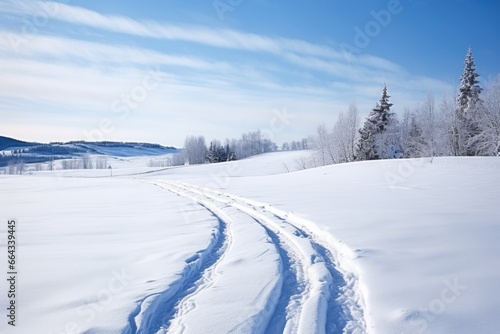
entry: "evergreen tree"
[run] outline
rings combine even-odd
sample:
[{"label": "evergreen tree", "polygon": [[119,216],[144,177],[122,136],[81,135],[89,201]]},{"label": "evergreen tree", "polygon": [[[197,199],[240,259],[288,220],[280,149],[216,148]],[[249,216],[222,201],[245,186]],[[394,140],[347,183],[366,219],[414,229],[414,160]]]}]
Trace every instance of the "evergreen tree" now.
[{"label": "evergreen tree", "polygon": [[219,145],[216,149],[217,153],[217,162],[223,162],[228,160],[228,155],[226,152],[226,150],[223,145]]},{"label": "evergreen tree", "polygon": [[474,137],[478,136],[481,131],[477,121],[482,108],[482,102],[480,98],[480,94],[482,90],[477,79],[480,75],[476,71],[474,58],[470,47],[465,58],[465,66],[460,80],[461,84],[457,101],[456,116],[456,121],[452,129],[453,135],[453,153],[457,156],[469,156],[477,154],[476,141]]},{"label": "evergreen tree", "polygon": [[359,161],[366,160],[371,160],[376,159],[374,134],[376,133],[376,129],[374,124],[367,118],[364,124],[362,129],[359,130],[359,140],[356,148],[355,159]]},{"label": "evergreen tree", "polygon": [[465,65],[463,73],[460,80],[461,84],[458,99],[458,109],[459,113],[464,114],[474,112],[481,103],[480,96],[482,89],[479,85],[479,81],[477,79],[480,75],[476,72],[475,67],[475,63],[471,48],[469,48],[465,60]]},{"label": "evergreen tree", "polygon": [[228,161],[236,160],[235,154],[231,150],[229,144],[223,145],[217,140],[213,140],[210,144],[207,154],[206,159],[207,163],[214,163]]},{"label": "evergreen tree", "polygon": [[213,140],[210,144],[209,148],[207,153],[206,160],[208,163],[214,163],[219,162],[219,153],[217,145]]},{"label": "evergreen tree", "polygon": [[236,160],[236,156],[234,152],[231,149],[229,144],[227,142],[225,147],[224,154],[224,160],[222,161],[232,161]]},{"label": "evergreen tree", "polygon": [[379,102],[367,117],[362,129],[360,131],[360,138],[358,142],[356,153],[356,160],[371,160],[393,158],[401,157],[401,148],[399,142],[397,123],[394,114],[389,109],[394,105],[388,101],[390,97],[387,92],[387,87],[384,86],[382,96]]}]

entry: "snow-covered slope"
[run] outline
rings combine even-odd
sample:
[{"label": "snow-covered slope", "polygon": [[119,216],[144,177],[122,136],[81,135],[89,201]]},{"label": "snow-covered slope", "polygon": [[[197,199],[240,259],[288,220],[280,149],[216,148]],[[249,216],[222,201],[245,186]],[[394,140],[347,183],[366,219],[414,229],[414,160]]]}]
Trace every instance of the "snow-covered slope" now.
[{"label": "snow-covered slope", "polygon": [[[153,170],[136,166],[133,173],[120,173],[119,165],[114,170],[119,177],[103,177],[102,171],[71,171],[0,177],[1,220],[15,218],[18,222],[19,289],[17,329],[0,322],[0,332],[84,333],[179,333],[282,333],[499,333],[500,290],[495,287],[500,278],[500,205],[500,158],[449,158],[364,162],[330,166],[299,171],[308,152],[280,152],[227,163]],[[0,228],[0,250],[5,254],[6,224]],[[3,293],[0,308],[5,309],[8,301]],[[0,270],[6,272],[6,261],[1,261]],[[7,291],[6,282],[1,282],[0,291]]]},{"label": "snow-covered slope", "polygon": [[[500,309],[500,290],[492,288],[500,278],[500,244],[498,240],[500,233],[500,158],[441,158],[433,159],[367,162],[331,166],[288,174],[258,177],[236,178],[224,185],[224,191],[260,201],[313,222],[353,251],[343,253],[353,262],[359,275],[371,332],[376,333],[497,333],[500,329],[500,322],[496,315]],[[188,181],[204,185],[194,178]],[[218,183],[207,179],[209,186]]]},{"label": "snow-covered slope", "polygon": [[[18,274],[17,321],[15,328],[10,328],[4,320],[0,324],[0,333],[82,333],[92,328],[117,332],[127,324],[129,315],[146,297],[177,286],[186,264],[185,260],[207,247],[213,240],[212,234],[217,232],[218,221],[201,207],[194,207],[188,202],[145,184],[128,180],[120,180],[5,176],[0,179],[1,186],[0,201],[2,205],[1,249],[6,259],[6,219],[15,219],[17,224],[17,270]],[[1,309],[6,310],[7,297],[5,279],[0,285],[2,293]],[[0,269],[3,273],[7,273],[7,261],[1,261]],[[187,210],[194,213],[189,221],[183,218]]]}]

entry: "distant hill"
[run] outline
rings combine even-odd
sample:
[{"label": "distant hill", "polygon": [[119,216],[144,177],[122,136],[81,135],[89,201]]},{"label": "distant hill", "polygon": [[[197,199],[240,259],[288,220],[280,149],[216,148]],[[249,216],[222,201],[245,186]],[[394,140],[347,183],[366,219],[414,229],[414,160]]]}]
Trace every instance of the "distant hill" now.
[{"label": "distant hill", "polygon": [[36,144],[18,140],[16,139],[11,138],[2,136],[0,136],[0,150],[4,150],[10,148],[17,148],[31,146],[36,145]]},{"label": "distant hill", "polygon": [[137,156],[154,156],[179,152],[175,147],[168,147],[157,144],[133,142],[113,142],[109,141],[97,142],[73,141],[65,143],[59,142],[55,142],[47,144],[35,143],[31,143],[7,137],[0,136],[0,154],[0,167],[6,166],[10,163],[17,163],[21,161],[28,163],[42,162],[51,160],[71,158],[90,154],[128,157]]}]

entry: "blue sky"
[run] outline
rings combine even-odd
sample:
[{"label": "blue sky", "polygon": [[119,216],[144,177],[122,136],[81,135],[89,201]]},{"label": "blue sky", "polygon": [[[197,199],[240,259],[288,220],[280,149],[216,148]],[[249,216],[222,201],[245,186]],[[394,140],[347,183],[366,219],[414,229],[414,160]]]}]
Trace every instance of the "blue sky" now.
[{"label": "blue sky", "polygon": [[186,135],[203,134],[209,140],[239,137],[241,133],[259,129],[276,142],[297,140],[312,134],[319,123],[333,124],[337,115],[355,101],[361,114],[366,115],[378,100],[385,82],[397,113],[417,105],[431,91],[439,102],[443,95],[454,96],[461,73],[467,48],[472,46],[478,70],[484,82],[500,72],[500,46],[498,42],[500,3],[493,1],[453,0],[385,0],[335,1],[195,0],[188,2],[179,0],[159,1],[48,1],[2,0],[0,4],[0,114],[0,135],[38,141],[95,140],[146,141],[181,147]]}]

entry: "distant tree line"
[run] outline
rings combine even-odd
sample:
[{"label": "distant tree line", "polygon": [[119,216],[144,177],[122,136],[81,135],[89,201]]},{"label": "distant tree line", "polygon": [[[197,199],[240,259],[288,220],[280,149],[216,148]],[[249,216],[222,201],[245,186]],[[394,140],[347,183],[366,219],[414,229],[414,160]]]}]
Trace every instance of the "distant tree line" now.
[{"label": "distant tree line", "polygon": [[[46,157],[35,156],[25,155],[22,156],[18,155],[0,155],[0,167],[4,167],[10,165],[15,165],[21,163],[27,164],[44,162],[48,160],[47,159]],[[62,157],[54,157],[54,159],[59,159]]]},{"label": "distant tree line", "polygon": [[[21,175],[25,173],[28,169],[27,163],[34,164],[36,171],[40,171],[44,169],[41,162],[45,162],[47,159],[40,160],[40,158],[24,160],[26,159],[19,159],[15,160],[11,159],[5,164],[6,168],[3,169],[3,173],[12,175],[17,174]],[[52,170],[54,165],[54,161],[51,161],[45,165],[47,165],[46,170]],[[0,173],[2,173],[2,170],[0,170]]]},{"label": "distant tree line", "polygon": [[191,164],[216,163],[241,159],[260,154],[277,151],[277,144],[267,138],[265,138],[260,130],[242,134],[240,139],[226,139],[223,144],[218,140],[213,140],[207,145],[206,141],[204,136],[189,136],[185,139],[183,153],[174,155],[175,159],[172,161],[172,165]]},{"label": "distant tree line", "polygon": [[65,170],[72,169],[104,169],[108,168],[107,158],[98,156],[93,159],[89,155],[85,155],[78,158],[66,159],[61,161],[61,169]]},{"label": "distant tree line", "polygon": [[[30,168],[30,170],[40,171],[47,170],[55,170],[55,158],[48,160],[44,157],[38,157],[24,156],[21,158],[8,160],[4,166],[3,164],[5,174],[23,174],[28,171],[28,164],[34,164]],[[98,156],[93,158],[87,155],[80,156],[82,157],[67,159],[68,158],[57,157],[60,161],[60,169],[64,170],[75,169],[104,169],[108,168],[107,158]]]},{"label": "distant tree line", "polygon": [[290,151],[305,150],[309,149],[308,139],[306,138],[305,138],[300,141],[296,141],[286,142],[283,143],[281,149],[283,151]]},{"label": "distant tree line", "polygon": [[500,156],[500,74],[484,88],[480,86],[471,48],[467,53],[459,91],[456,99],[445,98],[437,107],[433,96],[430,92],[425,100],[414,108],[405,110],[400,120],[392,110],[393,105],[385,85],[380,100],[371,111],[362,126],[356,105],[352,105],[346,113],[341,113],[333,127],[329,128],[325,125],[318,126],[316,133],[308,140],[314,152],[314,164],[318,165],[367,160],[445,156]]}]

